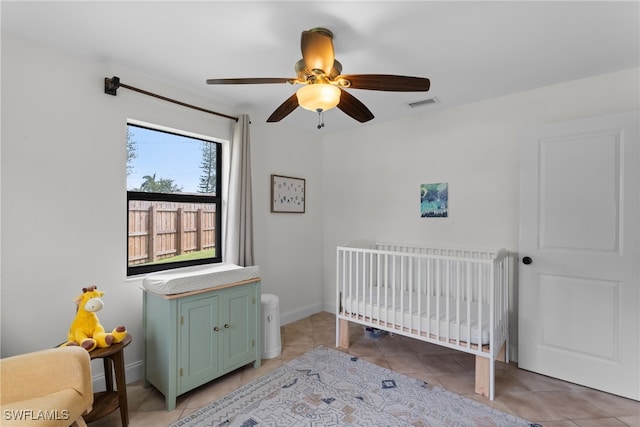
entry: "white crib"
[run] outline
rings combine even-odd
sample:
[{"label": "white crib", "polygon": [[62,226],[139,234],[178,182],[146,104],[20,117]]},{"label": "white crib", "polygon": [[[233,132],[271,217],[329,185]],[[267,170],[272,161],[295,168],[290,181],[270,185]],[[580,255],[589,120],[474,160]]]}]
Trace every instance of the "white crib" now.
[{"label": "white crib", "polygon": [[508,325],[509,255],[505,249],[494,251],[489,250],[438,248],[415,245],[388,244],[360,241],[337,247],[336,347],[349,347],[349,321],[473,354],[476,356],[475,379],[475,392],[493,399],[495,384],[495,360],[508,361]]}]

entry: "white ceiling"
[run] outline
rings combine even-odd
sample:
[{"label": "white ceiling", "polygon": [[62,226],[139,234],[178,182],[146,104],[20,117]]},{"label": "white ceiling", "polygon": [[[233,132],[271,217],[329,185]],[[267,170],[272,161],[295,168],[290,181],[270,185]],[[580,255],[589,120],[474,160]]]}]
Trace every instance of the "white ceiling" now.
[{"label": "white ceiling", "polygon": [[[640,65],[640,2],[550,1],[465,1],[355,1],[351,2],[301,1],[271,2],[221,1],[61,2],[1,1],[2,30],[114,65],[121,65],[143,73],[151,79],[162,81],[226,104],[240,112],[248,112],[253,120],[263,121],[297,88],[287,84],[265,85],[210,86],[204,82],[208,78],[251,77],[295,77],[294,63],[301,58],[300,32],[315,27],[326,27],[333,32],[336,57],[343,65],[343,74],[393,74],[429,77],[432,89],[426,93],[398,93],[354,90],[349,91],[369,107],[375,116],[373,123],[504,95],[562,82],[634,67]],[[324,132],[363,126],[337,109],[326,112]],[[314,113],[299,108],[281,122],[269,126],[291,125],[314,129],[317,119]],[[436,97],[440,103],[411,109],[407,103]],[[125,75],[119,75],[123,83],[128,83]]]}]

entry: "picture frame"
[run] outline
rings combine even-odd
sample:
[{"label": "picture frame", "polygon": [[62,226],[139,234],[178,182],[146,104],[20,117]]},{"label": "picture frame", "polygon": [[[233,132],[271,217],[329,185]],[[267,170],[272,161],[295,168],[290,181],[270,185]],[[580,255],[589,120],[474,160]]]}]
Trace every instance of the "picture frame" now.
[{"label": "picture frame", "polygon": [[306,197],[306,179],[273,174],[271,176],[271,212],[276,213],[305,213]]},{"label": "picture frame", "polygon": [[447,218],[449,209],[449,190],[448,183],[444,182],[439,183],[421,184],[420,187],[420,213],[422,218]]}]

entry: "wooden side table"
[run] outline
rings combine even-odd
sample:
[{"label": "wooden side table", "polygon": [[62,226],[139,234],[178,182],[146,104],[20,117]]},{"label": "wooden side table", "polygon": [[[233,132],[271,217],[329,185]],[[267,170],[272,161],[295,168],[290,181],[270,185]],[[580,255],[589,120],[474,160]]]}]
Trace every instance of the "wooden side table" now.
[{"label": "wooden side table", "polygon": [[[104,417],[112,412],[119,407],[121,416],[122,426],[127,427],[129,422],[124,361],[123,349],[131,342],[132,338],[128,333],[123,341],[106,348],[97,348],[89,352],[91,360],[102,358],[104,365],[106,391],[95,393],[93,408],[89,414],[83,416],[84,420],[88,423]],[[113,382],[113,372],[115,372],[115,380],[117,388],[114,391]]]}]

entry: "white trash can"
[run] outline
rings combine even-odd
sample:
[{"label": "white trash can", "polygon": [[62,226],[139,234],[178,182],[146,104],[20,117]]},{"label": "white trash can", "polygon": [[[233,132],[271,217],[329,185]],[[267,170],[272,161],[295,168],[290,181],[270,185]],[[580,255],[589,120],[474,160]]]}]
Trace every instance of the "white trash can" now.
[{"label": "white trash can", "polygon": [[262,294],[261,297],[262,319],[262,336],[263,350],[262,357],[265,359],[269,359],[274,358],[280,355],[281,351],[280,319],[279,308],[279,299],[276,295],[270,294]]}]

